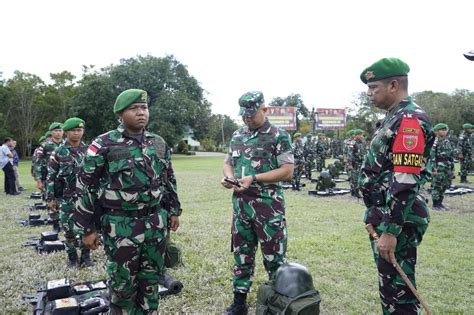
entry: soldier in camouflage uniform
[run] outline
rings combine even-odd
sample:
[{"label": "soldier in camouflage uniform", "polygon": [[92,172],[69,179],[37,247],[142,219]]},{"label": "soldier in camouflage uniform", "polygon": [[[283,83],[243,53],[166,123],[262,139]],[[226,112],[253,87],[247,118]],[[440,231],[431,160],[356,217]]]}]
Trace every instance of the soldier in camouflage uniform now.
[{"label": "soldier in camouflage uniform", "polygon": [[149,119],[147,92],[139,89],[130,89],[121,93],[116,99],[114,110],[121,122],[118,128],[97,137],[88,148],[82,164],[77,183],[83,194],[78,199],[74,218],[76,233],[83,235],[82,239],[87,248],[94,249],[98,247],[98,224],[102,231],[107,259],[108,285],[111,300],[110,307],[112,314],[156,314],[159,306],[159,279],[163,271],[164,258],[168,228],[175,232],[179,226],[179,217],[181,209],[177,194],[175,177],[172,166],[170,148],[160,136],[146,131],[145,127]]},{"label": "soldier in camouflage uniform", "polygon": [[38,159],[38,155],[41,150],[42,152],[42,148],[41,147],[50,136],[49,130],[45,135],[41,136],[38,141],[39,142],[39,146],[34,150],[32,157],[31,163],[31,167],[30,172],[32,177],[34,178],[34,170]]},{"label": "soldier in camouflage uniform", "polygon": [[304,167],[304,156],[303,145],[301,139],[301,132],[297,132],[293,135],[293,139],[292,152],[294,156],[294,171],[293,175],[292,188],[295,190],[300,190],[300,182]]},{"label": "soldier in camouflage uniform", "polygon": [[[292,180],[294,165],[294,159],[291,150],[291,139],[285,131],[271,124],[265,116],[267,109],[264,104],[264,98],[262,92],[248,92],[239,98],[240,113],[246,126],[234,132],[231,140],[228,154],[225,159],[223,170],[224,177],[221,183],[225,188],[235,190],[232,197],[233,213],[232,236],[232,247],[234,255],[234,274],[233,281],[234,303],[226,310],[225,314],[247,314],[248,308],[246,301],[247,294],[251,286],[255,263],[255,255],[260,242],[264,265],[270,279],[273,278],[278,267],[287,261],[286,253],[287,247],[287,231],[283,190],[279,181]],[[225,181],[226,178],[237,179],[239,186],[233,185]]]},{"label": "soldier in camouflage uniform", "polygon": [[383,314],[417,314],[420,310],[420,304],[391,263],[393,254],[415,287],[415,268],[417,247],[421,242],[430,220],[429,211],[424,198],[419,193],[420,186],[434,140],[434,136],[428,115],[408,96],[408,65],[397,58],[384,58],[362,71],[360,78],[368,87],[367,95],[375,106],[387,111],[386,116],[376,131],[370,144],[368,152],[362,167],[359,183],[367,209],[364,221],[368,226],[372,225],[379,236],[379,240],[370,239],[379,275],[379,287]]},{"label": "soldier in camouflage uniform", "polygon": [[434,128],[436,138],[431,151],[432,173],[432,184],[431,182],[432,191],[433,209],[444,210],[447,208],[442,203],[446,189],[450,187],[451,180],[454,174],[454,149],[450,141],[447,136],[448,126],[443,123],[439,123]]},{"label": "soldier in camouflage uniform", "polygon": [[464,130],[460,134],[458,144],[458,148],[460,164],[460,178],[461,176],[460,183],[471,183],[467,179],[468,174],[471,166],[472,160],[472,151],[473,147],[471,133],[472,133],[473,125],[469,123],[467,123],[462,126]]},{"label": "soldier in camouflage uniform", "polygon": [[312,178],[312,171],[314,167],[314,162],[316,153],[315,146],[315,145],[312,139],[312,135],[313,134],[309,133],[306,136],[306,142],[304,143],[303,150],[305,161],[305,174],[307,179],[311,180]]},{"label": "soldier in camouflage uniform", "polygon": [[319,133],[318,135],[318,139],[316,145],[316,157],[317,163],[316,167],[318,172],[321,172],[325,166],[325,160],[327,156],[328,152],[328,145],[326,141],[325,134],[323,133]]},{"label": "soldier in camouflage uniform", "polygon": [[[63,132],[61,123],[57,122],[53,122],[49,127],[49,131],[51,134],[51,138],[48,138],[44,144],[40,146],[37,153],[36,160],[33,170],[35,180],[37,184],[37,188],[43,192],[43,198],[46,199],[46,192],[48,169],[48,162],[51,156],[55,149],[61,145],[63,138]],[[60,230],[59,217],[59,213],[57,207],[52,203],[48,203],[48,212],[49,216],[53,222],[53,230],[58,231]]]},{"label": "soldier in camouflage uniform", "polygon": [[353,139],[352,140],[353,134],[353,130],[350,130],[346,132],[346,139],[344,139],[343,144],[343,162],[346,168],[346,170],[348,173],[349,179],[350,177],[350,172],[347,168],[348,156],[349,147],[352,145]]},{"label": "soldier in camouflage uniform", "polygon": [[90,259],[90,249],[85,248],[81,248],[81,254],[80,261],[78,261],[76,237],[73,229],[74,227],[73,217],[75,206],[77,200],[76,179],[82,161],[86,153],[87,147],[81,140],[84,133],[84,121],[76,116],[65,121],[62,128],[66,135],[66,141],[55,150],[51,156],[48,163],[47,194],[47,199],[48,203],[52,203],[51,207],[55,207],[59,208],[61,225],[64,231],[66,242],[66,248],[69,261],[68,268],[76,268],[81,265],[89,267],[94,266],[94,262]]},{"label": "soldier in camouflage uniform", "polygon": [[348,169],[351,188],[351,195],[355,197],[360,198],[358,187],[358,181],[360,174],[360,169],[364,160],[366,154],[366,150],[365,145],[363,138],[363,130],[357,129],[352,132],[355,139],[348,144]]}]

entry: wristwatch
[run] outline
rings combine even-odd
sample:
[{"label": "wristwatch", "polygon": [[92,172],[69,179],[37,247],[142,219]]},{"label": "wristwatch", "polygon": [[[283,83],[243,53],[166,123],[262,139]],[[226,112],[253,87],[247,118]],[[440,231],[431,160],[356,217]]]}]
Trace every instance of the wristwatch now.
[{"label": "wristwatch", "polygon": [[252,177],[253,182],[257,182],[256,175],[254,174],[251,175]]}]

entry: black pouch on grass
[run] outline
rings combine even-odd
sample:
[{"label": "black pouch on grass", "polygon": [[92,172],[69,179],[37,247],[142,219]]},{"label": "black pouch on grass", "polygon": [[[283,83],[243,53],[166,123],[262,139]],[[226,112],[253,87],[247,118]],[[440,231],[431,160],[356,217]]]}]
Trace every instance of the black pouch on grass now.
[{"label": "black pouch on grass", "polygon": [[166,248],[165,255],[165,266],[168,268],[173,268],[177,266],[182,264],[182,257],[180,248],[173,242],[169,241]]}]

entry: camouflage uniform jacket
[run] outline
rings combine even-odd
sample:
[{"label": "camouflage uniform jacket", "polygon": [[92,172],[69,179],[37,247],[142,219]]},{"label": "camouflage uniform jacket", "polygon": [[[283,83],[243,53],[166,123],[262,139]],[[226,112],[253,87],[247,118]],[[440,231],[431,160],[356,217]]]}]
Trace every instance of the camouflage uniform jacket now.
[{"label": "camouflage uniform jacket", "polygon": [[318,157],[325,158],[328,152],[328,145],[325,140],[318,140],[316,144],[316,153]]},{"label": "camouflage uniform jacket", "polygon": [[77,197],[76,184],[76,177],[79,172],[81,163],[86,153],[87,147],[83,142],[77,147],[72,147],[69,142],[66,141],[56,149],[51,156],[48,163],[47,194],[47,201],[51,201],[58,198],[73,198]]},{"label": "camouflage uniform jacket", "polygon": [[299,142],[294,142],[292,146],[292,152],[294,156],[295,164],[300,164],[304,163],[304,149],[302,144],[301,141]]},{"label": "camouflage uniform jacket", "polygon": [[351,138],[348,138],[344,140],[343,145],[343,157],[344,161],[346,161],[348,160],[348,156],[349,148],[353,145],[353,141],[355,141]]},{"label": "camouflage uniform jacket", "polygon": [[[387,112],[385,119],[375,133],[370,145],[368,153],[362,166],[359,182],[367,210],[365,222],[369,224],[368,219],[377,207],[378,196],[373,193],[382,190],[384,204],[380,206],[383,216],[379,229],[384,232],[398,236],[401,232],[403,224],[414,226],[427,226],[429,222],[429,214],[423,200],[417,197],[424,172],[426,172],[427,161],[429,160],[431,148],[434,140],[434,135],[430,121],[425,112],[416,104],[412,101],[411,97],[407,97]],[[417,206],[413,205],[417,199]]]},{"label": "camouflage uniform jacket", "polygon": [[431,152],[432,169],[436,171],[440,169],[454,170],[454,149],[448,137],[436,137]]},{"label": "camouflage uniform jacket", "polygon": [[348,164],[354,166],[352,167],[360,166],[364,160],[364,158],[366,154],[366,149],[364,141],[361,138],[360,140],[355,139],[355,140],[350,142],[348,145]]},{"label": "camouflage uniform jacket", "polygon": [[[234,177],[241,178],[245,176],[267,172],[280,167],[281,165],[289,163],[294,164],[294,158],[291,152],[291,139],[286,131],[273,125],[266,119],[263,125],[259,128],[255,130],[251,130],[246,126],[234,131],[231,141],[228,155],[226,156],[225,163],[232,166],[234,170]],[[283,199],[283,190],[280,182],[272,183],[253,182],[249,188],[242,194],[250,194],[265,200],[276,198]]]},{"label": "camouflage uniform jacket", "polygon": [[181,212],[181,207],[178,199],[175,176],[172,166],[170,149],[164,140],[158,135],[145,131],[140,141],[135,137],[128,136],[122,124],[117,129],[108,132],[97,137],[88,148],[86,155],[81,166],[77,184],[82,193],[76,204],[75,222],[77,233],[88,233],[94,231],[94,223],[100,209],[115,209],[125,211],[134,211],[149,208],[162,208],[166,210],[169,216],[179,216]]},{"label": "camouflage uniform jacket", "polygon": [[49,140],[39,147],[33,168],[33,173],[35,180],[41,179],[42,181],[47,179],[48,166],[48,162],[50,157],[54,151],[62,143],[57,143],[51,140]]},{"label": "camouflage uniform jacket", "polygon": [[316,154],[315,145],[313,141],[314,140],[308,141],[308,140],[304,143],[303,147],[304,157],[308,157],[308,156],[313,159]]},{"label": "camouflage uniform jacket", "polygon": [[458,152],[459,154],[463,154],[465,158],[471,156],[473,147],[472,144],[472,140],[471,133],[467,133],[463,131],[462,131],[459,136],[458,147]]}]

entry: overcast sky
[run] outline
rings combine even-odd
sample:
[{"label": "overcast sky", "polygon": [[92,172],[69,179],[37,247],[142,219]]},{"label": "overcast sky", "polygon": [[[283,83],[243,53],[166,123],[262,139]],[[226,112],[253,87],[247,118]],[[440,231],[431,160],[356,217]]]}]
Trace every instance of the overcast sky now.
[{"label": "overcast sky", "polygon": [[207,98],[213,103],[212,112],[237,117],[239,96],[248,90],[262,90],[268,102],[275,96],[285,97],[291,93],[300,93],[307,107],[344,107],[350,104],[354,94],[366,90],[358,76],[366,66],[383,57],[399,57],[410,65],[410,92],[428,91],[451,92],[458,87],[474,91],[474,63],[464,58],[461,53],[474,49],[474,1],[385,1],[381,0],[315,1],[227,1],[223,0],[155,1],[126,1],[84,0],[78,1],[16,0],[0,2],[0,27],[1,31],[0,68],[4,78],[10,78],[15,70],[33,73],[48,81],[49,74],[68,70],[80,78],[82,65],[94,65],[99,68],[112,64],[118,64],[120,59],[150,54],[160,58],[170,53],[188,67],[190,74],[196,78],[207,93]]}]

